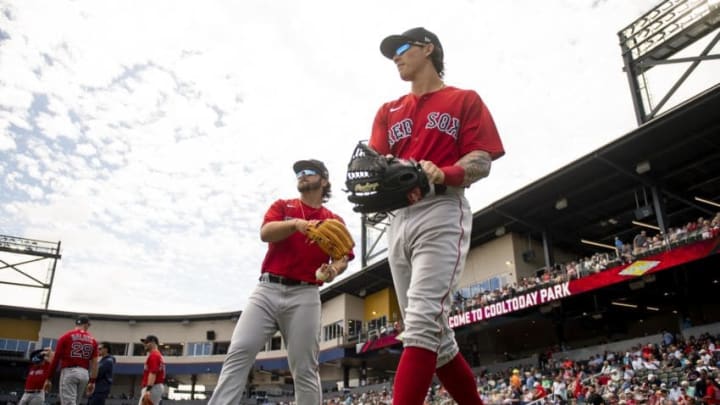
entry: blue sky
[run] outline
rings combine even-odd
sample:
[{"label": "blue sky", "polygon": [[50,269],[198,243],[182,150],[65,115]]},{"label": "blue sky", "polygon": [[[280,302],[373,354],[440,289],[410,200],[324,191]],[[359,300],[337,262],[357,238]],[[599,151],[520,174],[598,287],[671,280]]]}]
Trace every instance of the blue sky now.
[{"label": "blue sky", "polygon": [[[658,3],[646,0],[454,1],[335,2],[331,1],[212,1],[206,2],[40,1],[0,2],[0,234],[63,242],[50,304],[50,309],[95,313],[138,314],[204,313],[242,309],[260,271],[265,246],[258,237],[263,214],[274,199],[297,196],[291,165],[295,160],[313,157],[327,162],[335,192],[328,206],[343,216],[359,242],[360,221],[342,191],[346,164],[357,141],[368,137],[372,120],[379,105],[408,91],[390,62],[378,53],[382,37],[422,25],[438,34],[446,53],[446,84],[477,90],[494,115],[508,154],[496,163],[490,177],[473,186],[467,194],[475,211],[637,127],[616,33]],[[40,306],[43,292],[0,286],[0,304]],[[672,83],[663,77],[652,79],[658,87]],[[47,265],[30,270],[42,279]],[[347,273],[359,271],[358,262]]]}]

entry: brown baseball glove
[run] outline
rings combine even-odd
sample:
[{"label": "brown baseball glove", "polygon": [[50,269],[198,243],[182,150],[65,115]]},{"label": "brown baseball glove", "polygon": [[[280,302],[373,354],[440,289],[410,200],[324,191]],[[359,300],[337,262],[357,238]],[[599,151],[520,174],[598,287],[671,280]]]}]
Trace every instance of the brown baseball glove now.
[{"label": "brown baseball glove", "polygon": [[141,405],[153,405],[153,403],[150,391],[146,391],[141,400]]},{"label": "brown baseball glove", "polygon": [[306,237],[311,241],[315,243],[327,254],[334,260],[338,260],[345,256],[350,254],[354,246],[354,242],[349,232],[344,224],[340,221],[336,219],[325,219],[314,225],[310,225],[306,232]]}]

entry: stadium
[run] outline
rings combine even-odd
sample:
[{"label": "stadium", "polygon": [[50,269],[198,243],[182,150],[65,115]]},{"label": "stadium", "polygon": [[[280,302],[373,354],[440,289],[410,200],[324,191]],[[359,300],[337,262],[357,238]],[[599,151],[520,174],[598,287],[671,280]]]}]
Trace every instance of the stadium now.
[{"label": "stadium", "polygon": [[[691,386],[720,367],[720,304],[715,299],[720,292],[720,143],[720,86],[714,86],[660,113],[646,102],[636,79],[655,62],[667,59],[702,36],[713,32],[719,40],[720,8],[716,7],[664,41],[643,48],[643,39],[620,35],[639,126],[634,130],[474,213],[471,247],[450,318],[463,354],[477,375],[478,387],[487,403],[504,403],[514,370],[524,377],[525,403],[542,403],[533,396],[535,382],[549,391],[556,380],[565,386],[562,398],[558,392],[556,402],[578,399],[573,387],[594,385],[613,404],[633,398],[639,403]],[[368,261],[376,254],[371,238],[382,238],[385,217],[363,217],[362,270],[321,289],[322,313],[320,371],[326,403],[387,403],[402,345],[398,337],[403,327],[387,260]],[[167,401],[203,404],[212,394],[240,311],[227,313],[175,316],[139,316],[90,313],[92,333],[98,341],[109,341],[117,363],[109,404],[137,404],[145,352],[139,338],[156,334],[167,363]],[[72,327],[75,313],[23,307],[0,306],[0,403],[18,402],[29,365],[28,354],[36,348],[54,346],[58,336]],[[243,403],[292,403],[293,388],[283,338],[278,334],[268,341],[256,361]],[[59,245],[13,236],[0,236],[0,253],[30,258],[11,263],[3,259],[4,267],[18,270],[23,262],[34,257],[59,260]],[[439,384],[429,394],[429,403],[450,403]],[[57,396],[50,394],[47,402],[59,404]],[[706,51],[697,60],[711,57]]]}]

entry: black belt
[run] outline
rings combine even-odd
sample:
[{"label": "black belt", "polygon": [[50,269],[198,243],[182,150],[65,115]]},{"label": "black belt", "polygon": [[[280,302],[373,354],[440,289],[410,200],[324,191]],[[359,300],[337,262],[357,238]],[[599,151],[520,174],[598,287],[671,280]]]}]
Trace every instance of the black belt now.
[{"label": "black belt", "polygon": [[443,195],[445,194],[447,190],[447,186],[443,184],[435,184],[434,187],[434,191],[436,195]]},{"label": "black belt", "polygon": [[72,365],[70,366],[63,367],[63,369],[80,368],[86,368],[78,365]]},{"label": "black belt", "polygon": [[45,390],[40,389],[38,390],[26,390],[23,392],[28,393],[40,393],[44,391]]},{"label": "black belt", "polygon": [[264,282],[268,282],[275,283],[288,286],[309,285],[317,286],[317,284],[288,278],[268,273],[264,273],[260,276],[259,281]]}]

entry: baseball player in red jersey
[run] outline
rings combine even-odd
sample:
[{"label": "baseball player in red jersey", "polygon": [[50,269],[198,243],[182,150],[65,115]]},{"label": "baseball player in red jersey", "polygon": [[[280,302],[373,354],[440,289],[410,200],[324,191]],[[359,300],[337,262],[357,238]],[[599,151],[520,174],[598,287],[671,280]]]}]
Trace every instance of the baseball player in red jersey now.
[{"label": "baseball player in red jersey", "polygon": [[24,393],[20,400],[19,405],[44,405],[45,393],[49,387],[44,385],[50,368],[53,354],[51,348],[34,350],[30,355],[31,365],[27,375]]},{"label": "baseball player in red jersey", "polygon": [[164,358],[159,350],[159,341],[156,335],[148,335],[145,339],[140,339],[148,353],[145,362],[141,384],[142,387],[139,405],[156,405],[160,403],[163,395],[166,370]]},{"label": "baseball player in red jersey", "polygon": [[60,370],[59,393],[62,405],[79,404],[84,389],[89,396],[93,391],[98,370],[98,346],[96,340],[88,331],[90,321],[87,315],[79,315],[75,321],[75,328],[65,333],[58,339],[51,365],[46,381],[48,388],[52,377],[59,364]]},{"label": "baseball player in red jersey", "polygon": [[226,358],[209,405],[236,404],[240,402],[249,372],[259,351],[279,329],[287,346],[289,368],[293,376],[295,391],[295,400],[298,405],[319,405],[322,400],[318,363],[321,307],[319,287],[323,282],[316,279],[315,272],[320,269],[330,276],[326,281],[331,281],[346,269],[348,261],[353,258],[353,254],[334,261],[316,245],[308,243],[305,234],[310,224],[329,218],[342,219],[322,205],[330,198],[331,186],[326,166],[320,161],[312,159],[297,161],[293,166],[301,198],[281,199],[274,202],[265,214],[260,233],[261,239],[269,245],[262,265],[260,282],[251,294],[234,330]]},{"label": "baseball player in red jersey", "polygon": [[452,330],[448,325],[448,315],[454,290],[464,267],[471,235],[472,213],[463,189],[489,174],[491,161],[502,156],[504,149],[490,113],[476,92],[444,85],[444,51],[436,35],[421,27],[385,38],[381,43],[381,53],[394,62],[402,80],[412,83],[410,93],[381,106],[375,117],[369,146],[380,153],[418,161],[433,185],[431,193],[420,201],[408,207],[394,211],[388,231],[388,258],[405,326],[403,337],[404,346],[394,383],[393,404],[406,405],[422,405],[434,373],[459,405],[481,404],[473,373],[460,353]]}]

